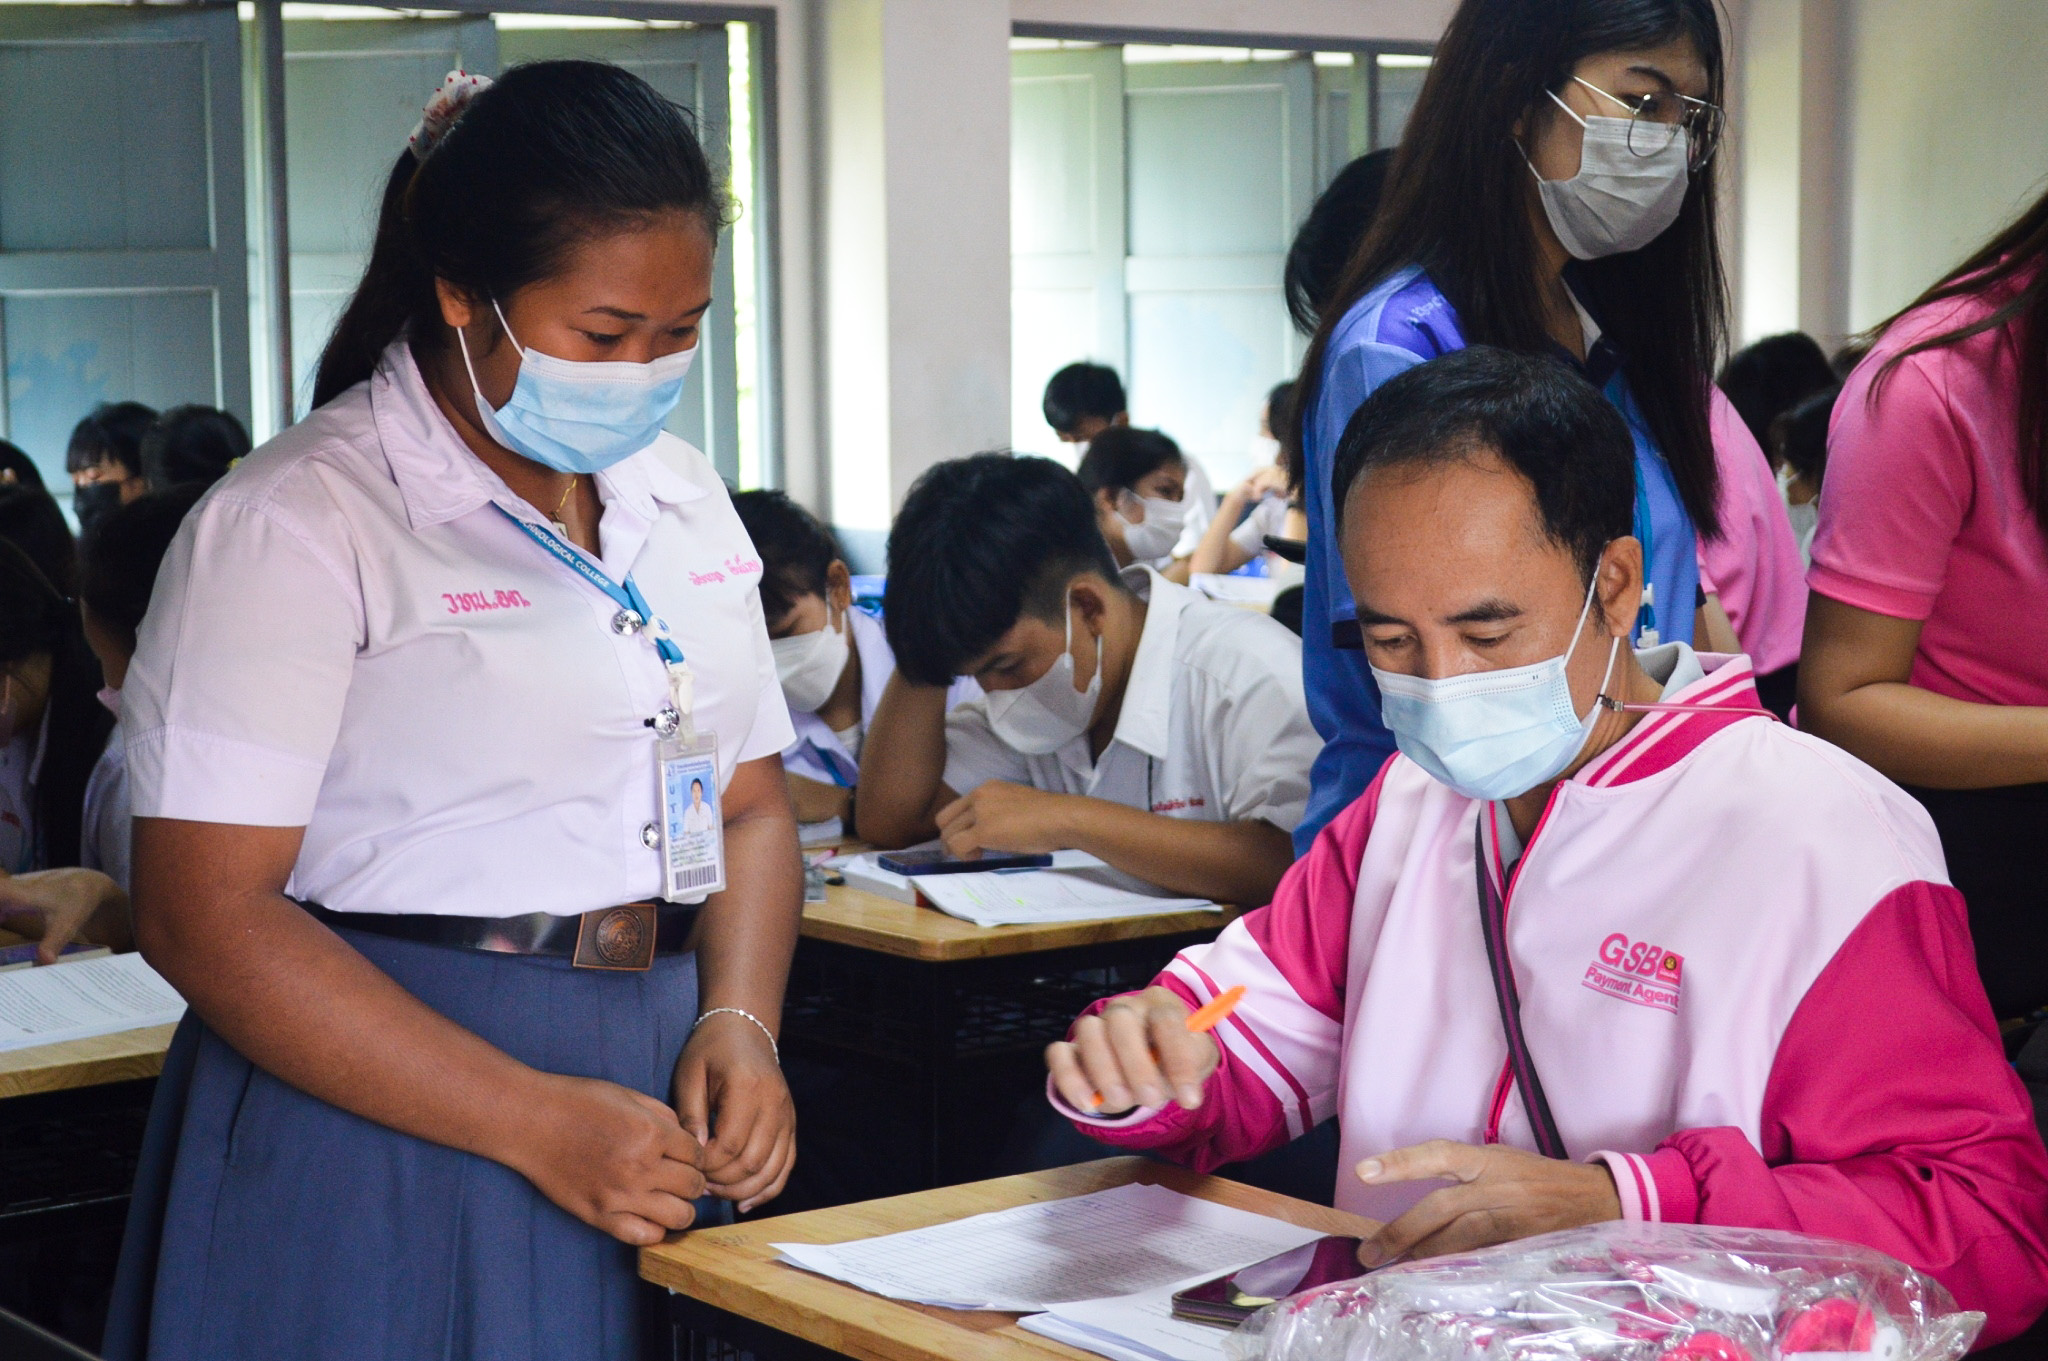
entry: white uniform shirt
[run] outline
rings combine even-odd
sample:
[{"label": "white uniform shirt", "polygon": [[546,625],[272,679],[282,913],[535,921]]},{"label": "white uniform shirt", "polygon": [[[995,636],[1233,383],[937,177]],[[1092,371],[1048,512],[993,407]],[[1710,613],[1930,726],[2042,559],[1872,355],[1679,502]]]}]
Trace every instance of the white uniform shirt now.
[{"label": "white uniform shirt", "polygon": [[[123,690],[123,723],[134,815],[307,829],[287,892],[338,911],[463,915],[570,914],[661,895],[656,735],[646,724],[668,701],[666,673],[647,630],[621,636],[610,625],[619,607],[508,519],[546,524],[469,451],[435,405],[402,341],[388,349],[376,373],[243,461],[193,511],[168,552]],[[738,762],[779,753],[791,736],[758,602],[759,561],[716,473],[700,452],[664,433],[653,446],[599,474],[601,569],[616,582],[630,572],[695,672],[695,725],[717,735],[721,788]]]},{"label": "white uniform shirt", "polygon": [[1290,833],[1303,817],[1309,790],[1309,771],[1322,743],[1308,719],[1302,685],[1300,642],[1293,634],[1269,617],[1211,602],[1143,567],[1132,567],[1121,576],[1149,605],[1113,739],[1097,760],[1091,760],[1087,735],[1048,755],[1027,757],[1005,744],[989,725],[985,698],[957,707],[948,716],[945,785],[963,795],[988,780],[1004,780],[1050,791],[1087,795],[1169,816],[1210,821],[1263,820]]},{"label": "white uniform shirt", "polygon": [[1284,495],[1269,495],[1260,500],[1230,534],[1230,541],[1254,558],[1267,552],[1264,542],[1265,536],[1283,537],[1290,503]]},{"label": "white uniform shirt", "polygon": [[1163,569],[1176,559],[1190,556],[1199,545],[1218,509],[1218,499],[1209,476],[1201,463],[1191,456],[1183,456],[1185,470],[1183,497],[1185,508],[1182,534],[1168,558],[1155,564]]},{"label": "white uniform shirt", "polygon": [[[796,739],[782,754],[787,772],[822,783],[850,787],[859,781],[858,752],[814,713],[791,709],[790,716]],[[882,622],[858,607],[848,612],[852,648],[859,657],[861,666],[860,715],[855,733],[863,737],[896,666]],[[983,694],[971,677],[956,678],[948,691],[947,709]]]},{"label": "white uniform shirt", "polygon": [[125,748],[119,727],[110,733],[107,744],[89,776],[84,793],[80,856],[81,866],[108,874],[124,891],[131,891],[131,820]]}]

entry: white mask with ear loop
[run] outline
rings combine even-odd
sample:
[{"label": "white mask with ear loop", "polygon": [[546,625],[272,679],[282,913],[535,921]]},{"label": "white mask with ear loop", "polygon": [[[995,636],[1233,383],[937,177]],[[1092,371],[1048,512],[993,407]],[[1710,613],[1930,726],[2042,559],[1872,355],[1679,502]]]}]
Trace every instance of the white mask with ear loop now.
[{"label": "white mask with ear loop", "polygon": [[1636,251],[1656,239],[1679,218],[1689,184],[1689,138],[1682,128],[1673,128],[1669,144],[1647,155],[1639,155],[1628,145],[1633,119],[1599,116],[1581,117],[1553,92],[1549,97],[1584,130],[1579,172],[1568,180],[1544,180],[1523,150],[1522,154],[1537,182],[1544,211],[1561,244],[1574,259],[1589,260]]},{"label": "white mask with ear loop", "polygon": [[1045,755],[1057,751],[1086,733],[1093,719],[1101,687],[1103,670],[1099,642],[1096,666],[1086,689],[1077,689],[1074,682],[1073,637],[1073,611],[1070,591],[1066,606],[1066,641],[1064,650],[1043,675],[1028,685],[1017,689],[988,691],[985,701],[990,725],[998,737],[1014,750],[1024,755]]},{"label": "white mask with ear loop", "polygon": [[1170,501],[1155,497],[1138,498],[1144,518],[1140,523],[1131,523],[1126,517],[1123,529],[1125,544],[1134,562],[1147,563],[1169,556],[1180,539],[1185,522],[1186,506],[1185,501]]},{"label": "white mask with ear loop", "polygon": [[770,641],[779,682],[789,707],[796,712],[814,713],[828,701],[845,672],[850,652],[850,622],[842,612],[835,627],[828,602],[828,622],[822,629]]}]

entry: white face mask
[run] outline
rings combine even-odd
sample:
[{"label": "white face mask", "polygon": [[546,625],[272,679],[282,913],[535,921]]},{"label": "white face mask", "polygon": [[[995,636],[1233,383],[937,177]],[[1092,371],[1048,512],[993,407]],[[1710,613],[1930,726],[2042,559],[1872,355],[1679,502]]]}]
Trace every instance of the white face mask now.
[{"label": "white face mask", "polygon": [[[1567,668],[1590,612],[1597,572],[1565,654],[1529,666],[1432,679],[1371,669],[1381,691],[1381,714],[1402,752],[1440,782],[1476,801],[1505,799],[1537,787],[1566,768],[1588,740],[1600,708],[1597,700],[1583,717],[1575,711]],[[1621,641],[1614,637],[1599,693],[1605,693]]]},{"label": "white face mask", "polygon": [[1055,752],[1086,733],[1092,722],[1101,687],[1102,669],[1099,645],[1096,666],[1086,689],[1077,689],[1074,682],[1073,637],[1073,611],[1069,595],[1065,649],[1043,675],[1029,685],[1016,689],[987,692],[986,703],[990,725],[996,735],[1014,750],[1024,755],[1043,755]]},{"label": "white face mask", "polygon": [[1552,92],[1550,97],[1584,129],[1580,169],[1572,179],[1545,181],[1530,162],[1547,219],[1567,252],[1580,261],[1637,251],[1661,235],[1679,217],[1689,183],[1689,141],[1681,130],[1660,150],[1641,156],[1628,146],[1632,119],[1596,116],[1582,118]]},{"label": "white face mask", "polygon": [[1118,512],[1125,520],[1123,532],[1126,547],[1135,562],[1150,562],[1169,556],[1179,541],[1185,522],[1186,507],[1184,501],[1170,501],[1154,497],[1135,498],[1141,507],[1142,521],[1133,524],[1125,512]]},{"label": "white face mask", "polygon": [[789,707],[796,712],[815,713],[831,697],[846,669],[850,651],[848,620],[841,614],[836,626],[831,620],[828,605],[828,623],[823,629],[770,641],[778,678]]},{"label": "white face mask", "polygon": [[1251,464],[1255,469],[1280,464],[1282,452],[1280,441],[1272,435],[1257,435],[1252,438],[1248,447]]}]

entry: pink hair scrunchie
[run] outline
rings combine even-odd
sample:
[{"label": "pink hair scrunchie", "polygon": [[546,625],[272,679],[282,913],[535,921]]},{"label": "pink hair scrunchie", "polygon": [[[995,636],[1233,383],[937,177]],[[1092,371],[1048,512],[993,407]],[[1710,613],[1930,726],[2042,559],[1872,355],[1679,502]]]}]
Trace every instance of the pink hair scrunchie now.
[{"label": "pink hair scrunchie", "polygon": [[467,73],[458,69],[450,72],[424,106],[422,117],[408,138],[408,146],[416,161],[424,162],[459,119],[472,99],[494,83],[488,77]]}]

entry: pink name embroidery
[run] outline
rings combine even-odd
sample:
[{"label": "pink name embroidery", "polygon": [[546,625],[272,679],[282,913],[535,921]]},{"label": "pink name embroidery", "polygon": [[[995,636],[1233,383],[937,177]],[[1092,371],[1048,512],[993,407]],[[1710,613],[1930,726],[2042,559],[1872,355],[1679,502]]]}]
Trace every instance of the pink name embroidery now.
[{"label": "pink name embroidery", "polygon": [[1633,942],[1623,933],[1611,933],[1601,943],[1581,982],[1584,987],[1638,1005],[1675,1013],[1682,981],[1683,956],[1649,942]]},{"label": "pink name embroidery", "polygon": [[1202,796],[1192,796],[1185,799],[1175,798],[1153,803],[1150,810],[1156,814],[1164,814],[1187,809],[1198,809],[1206,806],[1206,799]]},{"label": "pink name embroidery", "polygon": [[723,573],[717,572],[699,573],[691,570],[689,577],[692,584],[700,586],[717,583],[723,583],[726,579]]},{"label": "pink name embroidery", "polygon": [[726,571],[736,576],[741,576],[760,573],[763,567],[758,559],[743,559],[736,554],[726,560],[722,565]]},{"label": "pink name embroidery", "polygon": [[453,615],[517,608],[531,608],[532,603],[517,590],[502,589],[491,592],[442,593],[441,598],[446,602],[448,614]]}]

